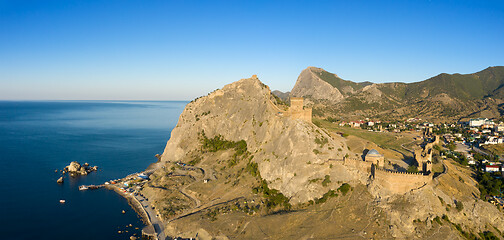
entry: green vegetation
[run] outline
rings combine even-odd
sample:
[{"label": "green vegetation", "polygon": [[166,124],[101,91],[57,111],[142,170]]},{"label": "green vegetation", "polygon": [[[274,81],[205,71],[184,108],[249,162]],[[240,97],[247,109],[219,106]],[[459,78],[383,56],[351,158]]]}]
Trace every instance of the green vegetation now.
[{"label": "green vegetation", "polygon": [[256,177],[260,177],[260,174],[258,168],[258,164],[249,160],[249,162],[246,167],[246,171],[250,173],[252,176]]},{"label": "green vegetation", "polygon": [[456,201],[456,208],[459,212],[463,210],[464,206],[463,208],[463,203],[460,201]]},{"label": "green vegetation", "polygon": [[288,104],[279,97],[272,92],[271,94],[274,98],[276,102],[276,104],[280,105],[289,106]]},{"label": "green vegetation", "polygon": [[320,145],[321,148],[326,144],[328,143],[328,139],[322,136],[321,136],[320,140],[319,138],[315,138],[315,143],[319,145]]},{"label": "green vegetation", "polygon": [[311,179],[307,181],[310,183],[314,183],[319,181],[323,179],[320,178],[314,178],[316,179]]},{"label": "green vegetation", "polygon": [[201,156],[197,155],[198,156],[194,156],[194,157],[190,162],[189,160],[188,165],[194,166],[200,162],[201,162],[202,159]]},{"label": "green vegetation", "polygon": [[228,164],[229,166],[233,166],[237,164],[239,160],[239,157],[248,155],[247,148],[247,143],[243,140],[237,141],[237,142],[225,140],[222,135],[218,135],[213,138],[208,138],[205,134],[203,130],[200,134],[202,145],[202,149],[211,152],[216,152],[221,150],[234,149],[235,153],[231,159]]},{"label": "green vegetation", "polygon": [[320,155],[320,151],[316,149],[313,149],[313,152],[318,155],[319,153]]},{"label": "green vegetation", "polygon": [[375,143],[382,148],[387,148],[395,150],[404,154],[405,155],[411,155],[411,153],[401,147],[401,144],[409,143],[414,139],[405,137],[397,139],[397,135],[393,133],[375,132],[371,132],[366,130],[347,127],[344,126],[342,127],[328,121],[321,119],[317,119],[313,119],[314,124],[318,124],[322,128],[338,133],[345,137],[349,135],[357,136],[357,137],[365,139],[371,142]]},{"label": "green vegetation", "polygon": [[478,171],[476,177],[477,182],[478,180],[478,188],[481,194],[480,196],[482,200],[483,198],[484,200],[487,195],[498,196],[502,196],[502,195],[500,191],[504,186],[503,181],[501,178],[496,178],[494,177],[495,173],[492,174],[488,172],[484,172]]},{"label": "green vegetation", "polygon": [[174,216],[178,214],[189,207],[189,206],[184,204],[182,199],[180,199],[175,197],[171,197],[166,201],[167,205],[168,206],[164,206],[160,211],[163,216],[168,216],[166,217]]},{"label": "green vegetation", "polygon": [[417,166],[411,165],[410,165],[407,170],[407,172],[412,173],[417,173],[419,172]]},{"label": "green vegetation", "polygon": [[494,67],[492,68],[488,68],[475,74],[441,74],[427,80],[418,83],[408,84],[409,97],[414,98],[427,89],[431,96],[437,95],[441,93],[445,93],[451,96],[464,100],[482,98],[490,94],[504,83],[504,68],[500,67]]},{"label": "green vegetation", "polygon": [[328,192],[324,194],[321,198],[315,199],[314,203],[316,204],[325,203],[329,198],[333,197],[337,197],[339,195],[337,194],[336,194],[334,190],[329,190]]},{"label": "green vegetation", "polygon": [[450,151],[454,151],[456,149],[456,145],[452,142],[446,145],[448,146],[446,146]]},{"label": "green vegetation", "polygon": [[343,183],[337,190],[343,194],[344,197],[351,188],[351,186],[347,183]]},{"label": "green vegetation", "polygon": [[202,148],[210,152],[217,152],[217,151],[229,149],[234,148],[241,154],[245,153],[247,149],[247,145],[245,141],[243,140],[236,142],[225,140],[223,139],[222,135],[218,135],[213,138],[207,138],[203,130],[200,135],[202,139]]},{"label": "green vegetation", "polygon": [[[467,232],[463,230],[460,224],[458,224],[451,222],[447,215],[443,215],[441,219],[446,222],[448,223],[457,229],[461,235],[467,239],[472,239],[476,240],[479,239],[478,237],[471,232]],[[434,222],[435,221],[441,225],[443,225],[440,219],[439,220],[439,216],[436,216],[436,218],[434,218]],[[485,239],[487,238],[482,238]],[[481,236],[481,233],[480,234]]]},{"label": "green vegetation", "polygon": [[[450,151],[452,150],[446,151],[442,150],[441,149],[440,154],[442,154],[448,158],[450,158],[457,162],[458,163],[462,165],[467,166],[468,164],[468,159],[462,154],[458,152]],[[448,145],[447,147],[449,147]]]},{"label": "green vegetation", "polygon": [[338,119],[330,117],[327,117],[326,120],[333,123],[338,121]]},{"label": "green vegetation", "polygon": [[211,220],[209,221],[213,221],[212,222],[216,220],[217,220],[218,209],[210,209],[206,212],[205,216]]},{"label": "green vegetation", "polygon": [[253,193],[262,193],[264,198],[265,198],[265,205],[268,210],[271,210],[277,207],[277,206],[282,207],[282,210],[290,210],[292,206],[289,202],[289,199],[280,192],[279,191],[274,189],[270,189],[267,184],[266,180],[262,180],[259,186],[252,189]]},{"label": "green vegetation", "polygon": [[340,90],[344,87],[349,86],[355,90],[361,89],[362,88],[370,84],[371,83],[364,82],[366,83],[357,83],[350,81],[344,80],[338,77],[334,74],[328,72],[324,70],[316,74],[324,81],[328,83],[332,86],[339,89]]},{"label": "green vegetation", "polygon": [[198,114],[195,115],[195,120],[198,121],[200,120],[200,117],[205,116],[211,113],[209,112],[211,111],[206,111],[208,112],[204,112],[201,114],[200,115]]},{"label": "green vegetation", "polygon": [[485,231],[481,233],[479,233],[479,237],[480,236],[482,240],[498,240],[499,238],[492,233],[494,232],[489,231]]},{"label": "green vegetation", "polygon": [[323,181],[322,180],[322,185],[323,187],[327,187],[328,184],[331,183],[330,177],[329,175],[325,175],[325,177]]}]

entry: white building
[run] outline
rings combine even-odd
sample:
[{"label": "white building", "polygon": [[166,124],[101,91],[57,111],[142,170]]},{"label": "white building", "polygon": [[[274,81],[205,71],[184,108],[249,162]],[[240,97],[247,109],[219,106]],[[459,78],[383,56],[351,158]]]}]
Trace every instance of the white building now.
[{"label": "white building", "polygon": [[496,165],[486,165],[485,171],[488,172],[499,172],[500,170],[500,166]]},{"label": "white building", "polygon": [[485,129],[480,132],[483,134],[487,134],[491,133],[491,130],[489,129]]},{"label": "white building", "polygon": [[494,137],[496,136],[490,136],[483,144],[487,145],[488,144],[499,144],[504,143],[504,138]]},{"label": "white building", "polygon": [[478,127],[484,124],[485,124],[486,121],[488,121],[488,118],[479,118],[475,119],[470,119],[469,124],[470,127]]}]

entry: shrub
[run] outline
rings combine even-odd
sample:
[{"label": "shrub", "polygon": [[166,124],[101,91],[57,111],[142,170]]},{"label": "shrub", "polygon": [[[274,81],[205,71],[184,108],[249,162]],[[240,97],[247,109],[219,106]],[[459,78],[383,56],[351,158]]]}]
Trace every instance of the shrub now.
[{"label": "shrub", "polygon": [[484,231],[486,232],[479,233],[480,237],[484,240],[498,240],[499,238],[492,233],[494,232],[488,231]]},{"label": "shrub", "polygon": [[238,141],[236,142],[223,139],[222,135],[218,135],[213,138],[208,138],[205,134],[203,130],[200,135],[202,144],[202,149],[211,152],[216,152],[221,150],[232,149],[234,148],[235,152],[232,158],[228,164],[230,166],[236,165],[239,161],[239,157],[247,153],[247,143],[243,140]]},{"label": "shrub", "polygon": [[328,143],[328,139],[322,136],[319,140],[319,138],[315,138],[315,143],[321,146],[322,147],[326,144]]},{"label": "shrub", "polygon": [[456,201],[456,208],[459,212],[463,210],[463,203],[460,201]]},{"label": "shrub", "polygon": [[327,201],[329,198],[338,196],[335,192],[334,190],[329,190],[328,192],[324,194],[321,198],[317,199],[314,200],[315,204],[323,203]]},{"label": "shrub", "polygon": [[337,190],[343,194],[345,196],[347,193],[351,188],[351,186],[347,183],[343,183]]},{"label": "shrub", "polygon": [[188,162],[189,165],[194,166],[200,162],[201,162],[202,159],[201,156],[195,156],[192,160]]},{"label": "shrub", "polygon": [[260,174],[258,168],[258,164],[254,162],[250,161],[249,162],[246,167],[246,171],[250,173],[251,175],[255,177],[260,176]]},{"label": "shrub", "polygon": [[252,191],[257,193],[262,192],[264,197],[266,198],[265,201],[265,205],[267,208],[269,210],[275,207],[280,206],[285,210],[290,210],[292,206],[289,202],[289,199],[280,192],[277,190],[273,189],[269,189],[269,188],[266,181],[262,179],[260,186],[256,187]]},{"label": "shrub", "polygon": [[323,187],[327,187],[328,184],[331,183],[330,177],[329,175],[325,175],[325,177],[323,181],[322,180],[322,185]]},{"label": "shrub", "polygon": [[417,166],[411,165],[410,165],[407,170],[407,172],[412,173],[417,173],[419,172]]}]

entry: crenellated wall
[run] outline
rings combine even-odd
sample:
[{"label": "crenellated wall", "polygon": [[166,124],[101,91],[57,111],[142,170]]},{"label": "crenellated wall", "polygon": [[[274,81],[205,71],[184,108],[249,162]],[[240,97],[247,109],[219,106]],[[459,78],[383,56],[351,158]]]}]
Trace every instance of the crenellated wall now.
[{"label": "crenellated wall", "polygon": [[433,176],[432,174],[426,175],[423,173],[416,173],[400,172],[382,169],[383,168],[377,168],[372,162],[364,161],[357,159],[344,158],[342,159],[329,159],[329,162],[339,164],[366,172],[370,173],[373,180],[381,186],[389,191],[394,194],[403,194],[412,190],[420,188],[428,184],[432,181]]},{"label": "crenellated wall", "polygon": [[395,172],[381,169],[374,169],[374,180],[382,186],[387,189],[396,194],[403,194],[407,192],[412,190],[417,189],[431,182],[432,180],[432,174],[426,175],[422,173]]}]

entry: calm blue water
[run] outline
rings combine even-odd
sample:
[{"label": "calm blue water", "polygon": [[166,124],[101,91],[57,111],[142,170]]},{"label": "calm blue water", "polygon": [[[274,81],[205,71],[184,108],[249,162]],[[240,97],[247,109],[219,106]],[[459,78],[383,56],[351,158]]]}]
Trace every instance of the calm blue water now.
[{"label": "calm blue water", "polygon": [[[187,102],[137,102],[83,101],[29,102],[0,101],[0,239],[128,239],[134,233],[141,232],[124,226],[131,224],[141,229],[143,225],[126,201],[114,192],[103,189],[83,191],[78,191],[78,186],[84,184],[99,184],[112,179],[123,177],[130,173],[143,170],[151,163],[156,161],[155,154],[162,153],[171,131],[175,127],[179,116]],[[86,162],[99,166],[99,171],[86,176],[72,178],[66,175],[64,184],[60,185],[56,183],[61,173],[54,173],[55,169],[62,169],[72,161]],[[128,234],[118,234],[117,230],[129,230]],[[59,199],[66,199],[66,204],[60,204]],[[126,209],[126,215],[120,212]]]}]

